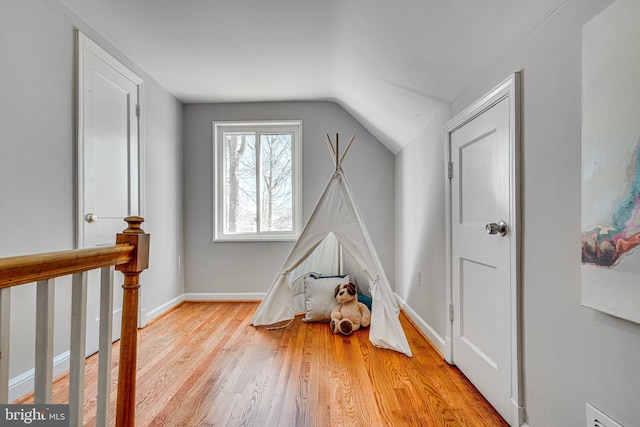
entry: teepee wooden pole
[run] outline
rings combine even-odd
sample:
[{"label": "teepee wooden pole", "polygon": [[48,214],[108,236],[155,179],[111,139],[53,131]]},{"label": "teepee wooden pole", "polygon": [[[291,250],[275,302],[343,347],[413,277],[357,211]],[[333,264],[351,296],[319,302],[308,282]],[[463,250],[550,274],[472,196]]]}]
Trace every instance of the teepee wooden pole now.
[{"label": "teepee wooden pole", "polygon": [[326,134],[326,141],[330,152],[335,164],[336,164],[336,169],[337,171],[337,166],[338,160],[336,152],[332,142],[329,136],[329,134]]},{"label": "teepee wooden pole", "polygon": [[342,171],[342,164],[355,138],[355,134],[353,134],[344,152],[340,156],[339,145],[339,135],[337,132],[336,135],[335,146],[328,133],[326,136],[326,142],[335,164],[335,171]]},{"label": "teepee wooden pole", "polygon": [[348,144],[339,161],[339,165],[341,169],[341,167],[342,163],[353,142],[355,138],[355,134],[353,134]]},{"label": "teepee wooden pole", "polygon": [[339,135],[340,134],[336,133],[336,170],[340,170],[340,163],[339,158],[340,160],[339,141]]}]

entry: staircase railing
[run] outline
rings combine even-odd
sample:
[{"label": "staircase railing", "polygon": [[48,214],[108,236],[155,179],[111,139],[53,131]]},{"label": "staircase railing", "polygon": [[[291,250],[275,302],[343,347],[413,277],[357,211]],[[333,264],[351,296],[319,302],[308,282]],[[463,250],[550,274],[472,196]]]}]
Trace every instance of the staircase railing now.
[{"label": "staircase railing", "polygon": [[106,426],[109,422],[109,407],[110,401],[113,292],[113,266],[124,274],[120,352],[116,406],[116,426],[133,426],[135,422],[135,402],[139,277],[142,271],[148,267],[149,251],[149,234],[144,233],[140,226],[144,220],[140,217],[127,217],[128,228],[117,235],[115,246],[54,252],[35,255],[0,258],[0,403],[8,403],[10,291],[15,286],[36,282],[36,356],[34,372],[34,404],[52,404],[53,364],[53,322],[55,278],[72,274],[70,357],[69,380],[69,426],[83,426],[87,290],[87,271],[101,268],[99,355],[99,365],[96,426]]}]

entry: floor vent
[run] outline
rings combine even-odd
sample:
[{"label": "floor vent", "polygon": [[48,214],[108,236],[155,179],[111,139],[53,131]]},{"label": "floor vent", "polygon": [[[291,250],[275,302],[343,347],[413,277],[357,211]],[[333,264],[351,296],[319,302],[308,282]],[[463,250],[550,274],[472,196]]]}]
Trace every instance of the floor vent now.
[{"label": "floor vent", "polygon": [[622,425],[616,422],[594,407],[586,403],[587,427],[623,427]]}]

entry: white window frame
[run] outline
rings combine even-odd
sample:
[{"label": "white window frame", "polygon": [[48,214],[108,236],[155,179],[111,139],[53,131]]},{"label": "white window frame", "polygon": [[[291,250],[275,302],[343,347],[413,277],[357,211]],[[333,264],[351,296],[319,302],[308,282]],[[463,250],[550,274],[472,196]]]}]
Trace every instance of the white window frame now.
[{"label": "white window frame", "polygon": [[[302,120],[287,120],[285,121],[227,121],[213,122],[213,164],[214,168],[213,227],[213,242],[219,242],[283,241],[294,241],[299,237],[302,225]],[[293,133],[292,173],[293,185],[293,201],[292,205],[293,211],[292,219],[293,223],[293,230],[289,232],[264,231],[240,233],[225,233],[224,227],[225,207],[225,161],[223,137],[224,132],[245,132],[243,131],[260,133],[277,132],[286,132]]]}]

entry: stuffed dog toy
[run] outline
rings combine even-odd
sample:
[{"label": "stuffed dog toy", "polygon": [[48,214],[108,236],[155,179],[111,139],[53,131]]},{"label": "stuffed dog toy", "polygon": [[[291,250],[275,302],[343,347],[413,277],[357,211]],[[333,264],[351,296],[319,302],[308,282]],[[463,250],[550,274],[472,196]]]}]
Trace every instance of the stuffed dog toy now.
[{"label": "stuffed dog toy", "polygon": [[331,317],[330,327],[333,333],[341,333],[344,335],[348,335],[362,327],[369,327],[371,319],[371,313],[365,304],[358,302],[356,288],[353,283],[349,282],[340,284],[335,288],[334,295],[339,304],[332,310]]}]

